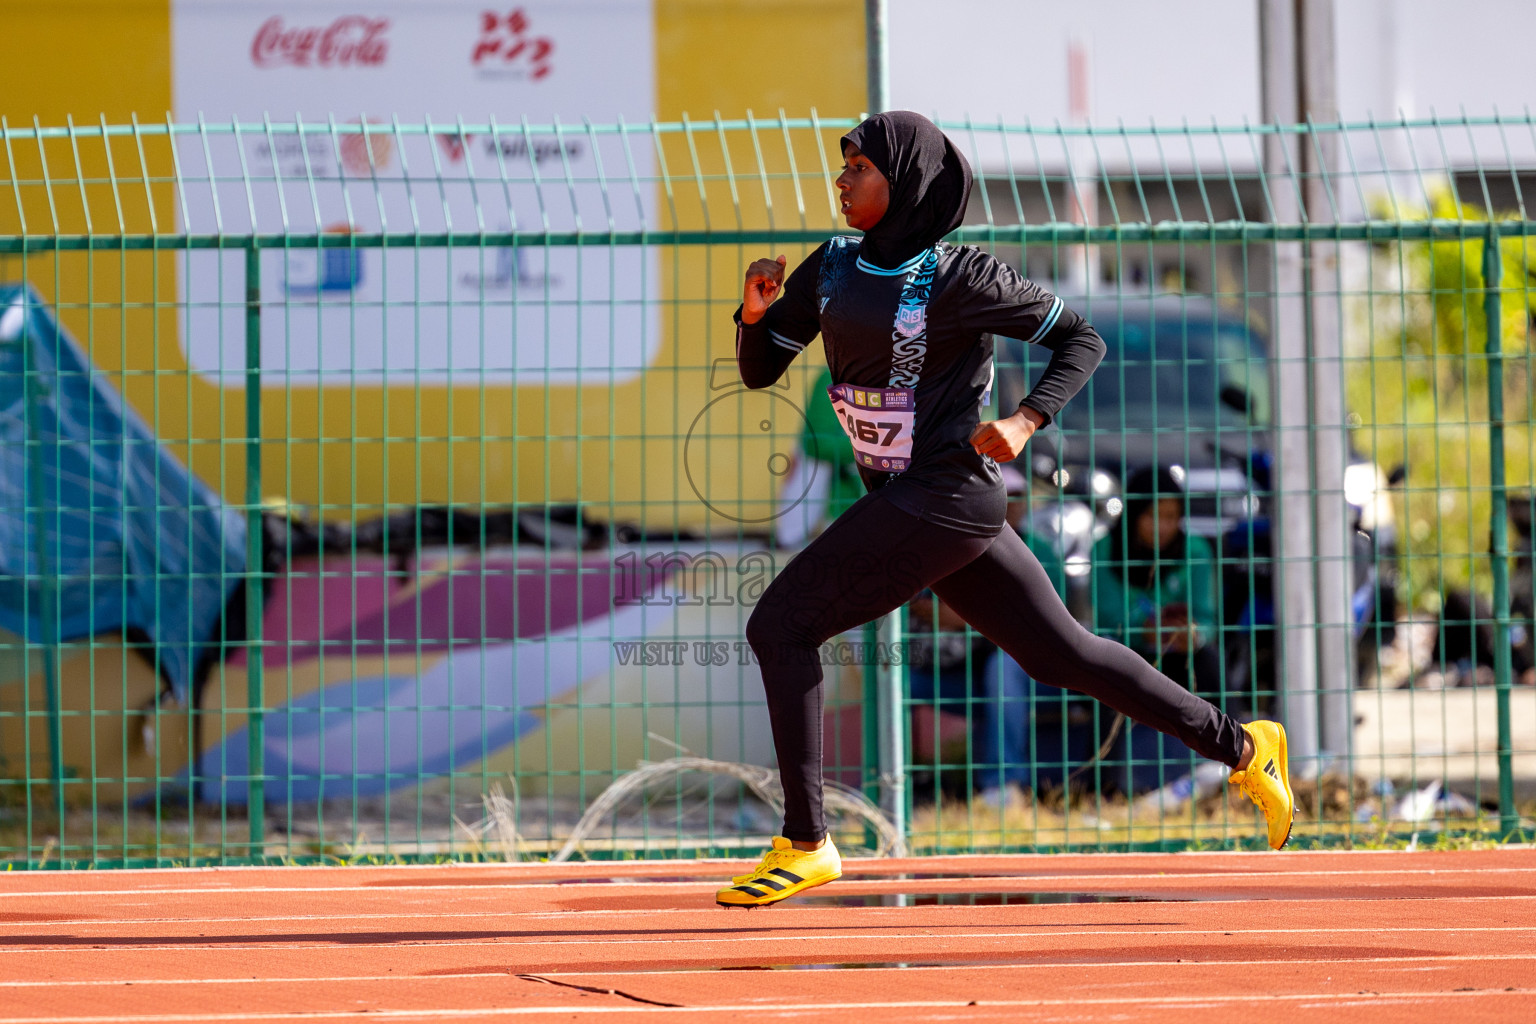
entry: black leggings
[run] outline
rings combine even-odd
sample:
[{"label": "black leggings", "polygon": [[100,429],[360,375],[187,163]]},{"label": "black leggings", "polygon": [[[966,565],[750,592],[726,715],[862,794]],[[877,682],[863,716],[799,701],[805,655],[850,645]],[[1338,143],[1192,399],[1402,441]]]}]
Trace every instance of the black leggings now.
[{"label": "black leggings", "polygon": [[1038,681],[1088,694],[1137,721],[1174,736],[1203,756],[1235,767],[1241,757],[1244,737],[1239,722],[1161,674],[1128,648],[1087,631],[1065,608],[1042,567],[1015,532],[1007,527],[994,537],[978,537],[927,522],[904,512],[876,491],[861,498],[786,566],[764,593],[747,624],[746,637],[760,663],[785,799],[784,837],[812,843],[826,835],[822,801],[822,671],[817,648],[831,638],[900,607],[926,586]]}]

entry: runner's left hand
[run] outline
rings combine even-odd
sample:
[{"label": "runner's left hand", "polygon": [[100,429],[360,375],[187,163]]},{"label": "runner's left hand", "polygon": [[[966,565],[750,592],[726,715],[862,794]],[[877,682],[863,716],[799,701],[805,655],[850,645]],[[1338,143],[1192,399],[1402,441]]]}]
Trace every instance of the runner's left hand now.
[{"label": "runner's left hand", "polygon": [[1016,458],[1034,433],[1044,422],[1044,415],[1026,406],[1022,406],[1012,416],[994,421],[982,422],[975,429],[970,437],[969,442],[978,453],[992,458],[998,462],[1008,462]]}]

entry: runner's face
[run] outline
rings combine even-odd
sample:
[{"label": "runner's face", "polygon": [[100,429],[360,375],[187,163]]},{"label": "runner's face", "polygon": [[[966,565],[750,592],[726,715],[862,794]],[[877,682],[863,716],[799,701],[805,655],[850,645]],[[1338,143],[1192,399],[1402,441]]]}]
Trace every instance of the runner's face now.
[{"label": "runner's face", "polygon": [[849,227],[866,232],[876,225],[884,215],[889,205],[889,182],[855,146],[850,144],[844,150],[845,164],[835,183],[839,193],[841,211]]}]

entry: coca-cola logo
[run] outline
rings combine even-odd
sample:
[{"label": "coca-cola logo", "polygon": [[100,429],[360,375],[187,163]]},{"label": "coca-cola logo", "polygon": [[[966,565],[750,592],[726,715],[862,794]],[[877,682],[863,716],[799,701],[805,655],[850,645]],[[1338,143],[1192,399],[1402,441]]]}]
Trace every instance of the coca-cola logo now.
[{"label": "coca-cola logo", "polygon": [[535,81],[545,78],[552,70],[553,41],[549,36],[531,35],[531,20],[521,7],[504,14],[485,10],[480,17],[480,35],[471,53],[471,63],[481,75],[524,78]]},{"label": "coca-cola logo", "polygon": [[388,54],[388,41],[385,36],[390,26],[389,18],[349,15],[337,18],[327,26],[287,27],[281,16],[273,16],[261,25],[252,40],[250,57],[257,67],[295,66],[312,67],[382,66]]}]

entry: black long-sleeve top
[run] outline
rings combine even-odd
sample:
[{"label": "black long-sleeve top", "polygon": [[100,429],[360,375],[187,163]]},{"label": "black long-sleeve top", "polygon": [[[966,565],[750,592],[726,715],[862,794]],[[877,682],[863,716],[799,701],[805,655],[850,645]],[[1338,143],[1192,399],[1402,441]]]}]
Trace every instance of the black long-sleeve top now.
[{"label": "black long-sleeve top", "polygon": [[737,358],[742,381],[750,388],[766,388],[778,380],[798,353],[820,332],[834,382],[864,388],[912,387],[915,397],[911,460],[904,472],[892,473],[860,465],[865,484],[911,514],[971,534],[992,535],[1002,528],[1006,500],[996,464],[973,450],[968,439],[979,421],[993,377],[991,333],[1040,344],[1053,353],[1038,383],[1021,402],[1050,421],[1086,381],[1106,353],[1104,342],[1086,321],[1051,294],[979,248],[942,243],[894,270],[876,267],[859,258],[859,239],[839,236],[820,246],[791,273],[781,294],[758,323],[744,324],[737,309]]}]

